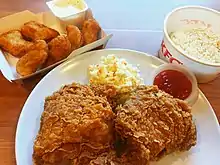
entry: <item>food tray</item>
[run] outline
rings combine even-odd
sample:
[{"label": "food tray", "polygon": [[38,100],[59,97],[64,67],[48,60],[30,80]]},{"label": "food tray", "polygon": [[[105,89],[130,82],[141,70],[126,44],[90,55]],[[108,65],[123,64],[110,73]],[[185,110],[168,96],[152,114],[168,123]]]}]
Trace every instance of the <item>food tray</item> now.
[{"label": "food tray", "polygon": [[[74,56],[94,49],[100,46],[106,47],[105,46],[112,35],[107,36],[103,30],[102,30],[100,34],[100,39],[95,42],[82,47],[72,52],[67,58],[47,67],[43,69],[38,70],[34,73],[23,77],[19,75],[16,71],[16,64],[18,60],[19,59],[7,53],[0,50],[0,69],[2,73],[5,77],[7,79],[10,81],[21,81],[28,78],[44,72],[65,61]],[[46,12],[35,14],[27,10],[25,11],[24,11],[7,16],[0,19],[0,33],[15,29],[19,29],[24,23],[31,21],[35,21],[43,24],[58,31],[60,34],[65,33],[63,26],[60,20],[54,16],[51,12]],[[85,19],[93,18],[92,11],[89,9],[86,14]],[[79,20],[76,20],[76,25],[81,26],[78,24]],[[79,21],[83,23],[83,20]]]}]

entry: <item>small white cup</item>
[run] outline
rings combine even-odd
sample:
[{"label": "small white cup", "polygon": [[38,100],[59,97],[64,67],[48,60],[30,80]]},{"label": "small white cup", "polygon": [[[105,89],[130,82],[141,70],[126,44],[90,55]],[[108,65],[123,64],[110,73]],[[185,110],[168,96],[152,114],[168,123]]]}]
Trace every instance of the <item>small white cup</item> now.
[{"label": "small white cup", "polygon": [[152,71],[150,75],[148,84],[151,85],[153,85],[155,77],[161,72],[167,70],[175,70],[180,72],[184,74],[190,81],[192,85],[192,91],[190,95],[183,101],[185,101],[191,106],[193,106],[196,101],[197,101],[199,92],[196,78],[192,72],[190,71],[185,67],[181,65],[175,64],[163,64],[153,71]]},{"label": "small white cup", "polygon": [[67,25],[74,25],[79,27],[81,26],[83,21],[86,19],[87,14],[88,6],[84,0],[82,0],[83,6],[84,6],[82,10],[80,10],[76,8],[73,6],[62,7],[56,6],[55,1],[53,0],[45,3],[47,4],[47,5],[51,11],[60,21],[64,28],[65,29]]}]

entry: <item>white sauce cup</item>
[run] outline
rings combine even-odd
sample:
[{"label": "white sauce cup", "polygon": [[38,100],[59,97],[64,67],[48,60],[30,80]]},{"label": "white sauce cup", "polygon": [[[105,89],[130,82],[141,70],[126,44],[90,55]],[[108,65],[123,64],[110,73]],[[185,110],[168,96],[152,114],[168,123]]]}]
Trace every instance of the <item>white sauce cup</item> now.
[{"label": "white sauce cup", "polygon": [[46,3],[49,8],[54,15],[61,21],[61,24],[63,27],[65,31],[66,26],[69,25],[75,25],[79,27],[81,26],[83,22],[86,18],[87,14],[88,6],[84,0],[82,0],[83,7],[84,8],[80,10],[73,6],[60,7],[56,5],[54,0],[53,0]]}]

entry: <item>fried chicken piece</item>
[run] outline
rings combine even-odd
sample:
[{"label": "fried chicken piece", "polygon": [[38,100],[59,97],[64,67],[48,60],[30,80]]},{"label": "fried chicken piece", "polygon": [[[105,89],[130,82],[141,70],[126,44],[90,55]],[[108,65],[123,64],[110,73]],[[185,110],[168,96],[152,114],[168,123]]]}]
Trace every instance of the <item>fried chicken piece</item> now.
[{"label": "fried chicken piece", "polygon": [[113,141],[113,121],[114,115],[109,104],[105,98],[96,96],[89,86],[73,83],[73,84],[65,86],[51,96],[47,97],[45,100],[44,111],[41,118],[41,125],[38,134],[34,143],[34,147],[33,160],[36,165],[59,165],[63,164],[67,165],[78,164],[84,164],[89,163],[90,160],[95,159],[102,153],[107,152],[111,148]]},{"label": "fried chicken piece", "polygon": [[135,90],[135,87],[131,86],[125,86],[119,89],[117,89],[114,85],[110,84],[90,84],[90,86],[95,93],[97,95],[101,97],[106,97],[107,100],[110,104],[113,110],[114,111],[117,106],[120,105],[124,104],[124,103],[129,97],[132,91]]},{"label": "fried chicken piece", "polygon": [[[134,160],[133,162],[130,156],[129,158],[129,156],[125,154],[126,155],[117,156],[117,155],[116,151],[112,150],[110,152],[101,154],[95,159],[90,161],[89,164],[90,165],[135,165],[136,163]],[[133,155],[134,157],[136,156],[134,155]]]},{"label": "fried chicken piece", "polygon": [[54,38],[58,36],[60,34],[55,30],[50,28],[42,24],[35,21],[31,21],[26,23],[22,26],[21,31],[22,35],[26,38],[30,40],[42,40],[49,41]]},{"label": "fried chicken piece", "polygon": [[116,131],[121,137],[127,141],[128,148],[132,149],[132,152],[136,152],[136,160],[137,164],[143,165],[152,160],[157,160],[162,156],[169,153],[176,151],[184,151],[189,149],[196,144],[196,128],[192,120],[191,108],[183,101],[174,98],[170,95],[160,90],[159,90],[157,86],[139,86],[133,91],[129,97],[125,102],[123,106],[119,106],[117,109],[117,116],[115,121],[115,125]]},{"label": "fried chicken piece", "polygon": [[29,48],[28,53],[21,57],[18,61],[16,65],[16,69],[18,73],[22,76],[26,76],[35,72],[46,60],[48,56],[48,47],[45,41],[43,40],[38,40]]},{"label": "fried chicken piece", "polygon": [[101,29],[99,25],[96,20],[92,19],[89,19],[85,21],[84,22],[82,26],[82,32],[84,40],[84,45],[90,44],[91,43],[97,40],[98,40],[99,34]]},{"label": "fried chicken piece", "polygon": [[71,52],[71,44],[66,35],[61,35],[57,37],[52,40],[48,43],[49,53],[49,59],[50,57],[52,61],[57,62],[61,60],[66,58]]},{"label": "fried chicken piece", "polygon": [[83,45],[83,37],[81,32],[77,26],[72,25],[68,25],[66,28],[68,38],[71,44],[72,50],[72,51],[79,48]]},{"label": "fried chicken piece", "polygon": [[113,110],[115,109],[117,105],[117,101],[116,96],[117,98],[118,91],[113,85],[109,84],[95,84],[97,85],[91,84],[90,86],[91,88],[97,96],[104,97],[105,97],[110,104]]},{"label": "fried chicken piece", "polygon": [[25,53],[26,55],[27,51],[32,44],[31,42],[24,40],[20,31],[18,30],[12,30],[10,31],[9,31],[0,35],[0,47],[5,51],[16,57],[22,57]]}]

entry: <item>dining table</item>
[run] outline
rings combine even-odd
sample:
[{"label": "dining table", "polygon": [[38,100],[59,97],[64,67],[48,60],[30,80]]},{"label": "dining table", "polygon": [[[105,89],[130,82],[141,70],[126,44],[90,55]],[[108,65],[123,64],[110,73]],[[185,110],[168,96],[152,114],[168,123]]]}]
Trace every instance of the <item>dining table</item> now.
[{"label": "dining table", "polygon": [[[185,5],[199,5],[209,7],[220,11],[220,0],[192,0],[194,1],[184,0],[179,1],[175,0],[168,0],[164,1],[158,0],[140,0],[136,1],[120,0],[86,0],[88,5],[92,10],[95,18],[107,34],[113,34],[113,38],[107,44],[106,48],[120,48],[131,49],[148,53],[156,56],[161,44],[163,36],[163,22],[166,15],[168,13],[174,8]],[[0,165],[16,165],[15,154],[15,140],[16,128],[20,113],[27,98],[36,85],[45,75],[40,75],[24,80],[22,84],[8,81],[0,72]],[[44,0],[0,0],[0,17],[2,17],[25,10],[29,10],[35,13],[44,12],[49,10]],[[200,90],[204,93],[212,106],[219,121],[220,121],[220,77],[211,82],[199,85]]]}]

